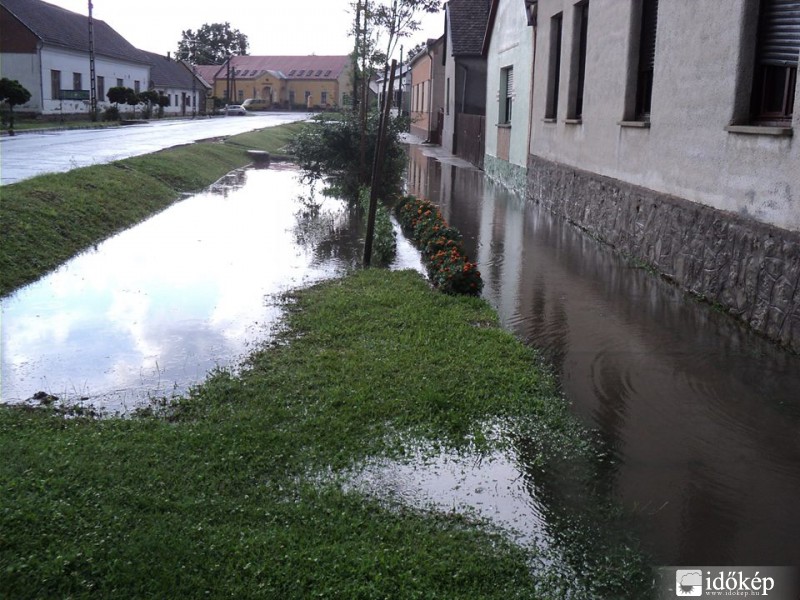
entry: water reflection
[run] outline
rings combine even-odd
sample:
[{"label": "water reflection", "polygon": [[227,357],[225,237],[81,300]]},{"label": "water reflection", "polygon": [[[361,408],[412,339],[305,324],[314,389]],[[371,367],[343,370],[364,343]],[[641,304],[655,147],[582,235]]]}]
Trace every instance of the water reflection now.
[{"label": "water reflection", "polygon": [[[304,214],[298,196],[309,193],[307,187],[299,183],[294,166],[275,164],[271,169],[235,171],[205,192],[178,203],[158,215],[66,263],[54,273],[2,300],[2,402],[24,402],[40,389],[70,402],[82,399],[113,412],[132,408],[155,396],[178,394],[201,381],[212,368],[234,364],[254,345],[266,339],[281,311],[269,297],[287,289],[341,274],[355,265],[360,257],[359,222],[341,199],[319,197],[316,215]],[[397,268],[420,268],[416,252],[400,239]]]},{"label": "water reflection", "polygon": [[660,564],[763,565],[800,564],[800,517],[794,508],[800,492],[800,359],[782,351],[707,306],[692,301],[661,280],[635,268],[575,228],[483,179],[482,173],[431,157],[431,151],[411,146],[409,191],[438,202],[447,220],[462,231],[469,256],[476,256],[485,281],[484,296],[498,309],[503,324],[527,342],[542,349],[558,370],[563,391],[585,422],[598,430],[601,444],[616,459],[604,464],[604,489],[632,511],[643,540]]}]

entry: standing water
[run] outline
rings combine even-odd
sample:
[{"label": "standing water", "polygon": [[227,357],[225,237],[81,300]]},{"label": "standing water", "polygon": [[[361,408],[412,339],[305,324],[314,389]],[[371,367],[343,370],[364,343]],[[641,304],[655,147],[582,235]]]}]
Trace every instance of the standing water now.
[{"label": "standing water", "polygon": [[531,345],[541,349],[557,371],[564,394],[587,425],[597,431],[602,444],[613,458],[604,472],[603,489],[630,512],[646,550],[662,565],[800,565],[800,371],[800,357],[788,354],[707,305],[694,301],[657,277],[635,267],[576,228],[489,182],[480,171],[452,160],[436,160],[432,148],[410,146],[409,191],[438,203],[446,220],[463,232],[468,255],[477,258],[485,284],[483,295],[498,311],[505,326]]},{"label": "standing water", "polygon": [[[20,403],[41,391],[73,404],[81,401],[106,412],[125,412],[157,398],[183,394],[188,388],[203,381],[210,369],[235,365],[252,347],[266,340],[281,311],[274,296],[289,289],[339,275],[356,266],[361,258],[360,219],[338,198],[300,198],[309,194],[308,186],[300,184],[296,167],[278,164],[268,169],[234,171],[207,191],[181,201],[161,213],[78,256],[49,275],[2,300],[2,402]],[[416,252],[399,238],[397,267],[420,268]]]}]

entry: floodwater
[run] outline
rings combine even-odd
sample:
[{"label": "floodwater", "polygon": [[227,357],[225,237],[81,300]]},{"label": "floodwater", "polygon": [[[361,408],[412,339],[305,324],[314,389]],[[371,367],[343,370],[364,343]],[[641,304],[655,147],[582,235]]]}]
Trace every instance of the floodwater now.
[{"label": "floodwater", "polygon": [[[281,313],[276,295],[289,289],[343,274],[360,262],[362,250],[360,221],[339,198],[309,197],[309,186],[300,183],[295,166],[277,163],[268,168],[234,171],[204,192],[178,202],[161,213],[79,255],[49,275],[0,301],[2,316],[2,402],[23,403],[40,390],[70,404],[82,403],[108,413],[124,413],[155,399],[182,394],[201,381],[212,368],[235,366],[254,346],[268,339]],[[417,252],[399,235],[396,268],[421,268]]]},{"label": "floodwater", "polygon": [[707,305],[692,300],[661,279],[631,265],[576,228],[486,180],[481,172],[452,158],[437,160],[437,149],[411,145],[408,190],[440,204],[445,219],[464,234],[466,251],[477,261],[485,282],[483,296],[498,310],[504,326],[531,345],[541,349],[558,374],[563,393],[586,425],[597,431],[600,442],[613,459],[604,467],[601,488],[630,512],[635,530],[657,565],[800,565],[800,358],[783,351]]}]

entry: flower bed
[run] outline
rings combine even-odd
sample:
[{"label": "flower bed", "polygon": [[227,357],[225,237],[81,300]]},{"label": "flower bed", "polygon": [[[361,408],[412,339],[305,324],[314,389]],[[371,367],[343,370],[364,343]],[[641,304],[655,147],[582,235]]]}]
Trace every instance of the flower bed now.
[{"label": "flower bed", "polygon": [[400,201],[395,210],[398,219],[405,232],[420,250],[430,278],[434,286],[446,293],[476,295],[480,294],[483,287],[483,281],[475,263],[468,261],[463,248],[462,236],[458,230],[447,225],[437,207],[429,201],[411,196],[404,196]]}]

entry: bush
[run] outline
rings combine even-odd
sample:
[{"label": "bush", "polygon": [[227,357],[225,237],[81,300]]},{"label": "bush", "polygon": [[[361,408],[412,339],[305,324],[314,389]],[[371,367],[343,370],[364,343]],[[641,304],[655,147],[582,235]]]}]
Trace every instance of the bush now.
[{"label": "bush", "polygon": [[396,208],[396,213],[402,227],[421,251],[430,279],[434,286],[446,293],[456,294],[479,295],[483,287],[483,282],[476,263],[468,261],[463,248],[463,238],[458,230],[447,225],[437,207],[431,202],[411,196],[406,196],[401,199]]},{"label": "bush", "polygon": [[[303,171],[306,181],[314,181],[329,177],[335,187],[339,188],[346,197],[356,200],[362,185],[369,185],[379,126],[379,114],[375,110],[368,115],[366,146],[365,150],[366,171],[360,174],[360,135],[361,127],[357,115],[347,111],[334,121],[316,117],[290,141],[289,150]],[[378,193],[379,197],[390,198],[399,189],[406,158],[399,136],[406,126],[407,118],[390,118],[387,130],[387,140],[380,186]]]},{"label": "bush", "polygon": [[119,110],[117,106],[111,106],[106,108],[103,114],[103,120],[108,121],[116,121],[120,120],[120,114]]},{"label": "bush", "polygon": [[[381,266],[386,266],[395,258],[397,246],[396,234],[392,225],[390,215],[387,209],[379,203],[376,210],[376,216],[372,249],[372,263]],[[370,188],[366,187],[362,187],[359,193],[359,200],[360,206],[365,216],[365,220],[368,214],[370,197]]]}]

